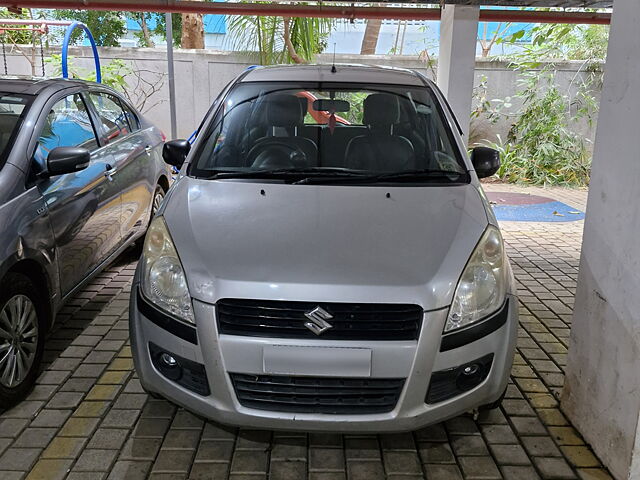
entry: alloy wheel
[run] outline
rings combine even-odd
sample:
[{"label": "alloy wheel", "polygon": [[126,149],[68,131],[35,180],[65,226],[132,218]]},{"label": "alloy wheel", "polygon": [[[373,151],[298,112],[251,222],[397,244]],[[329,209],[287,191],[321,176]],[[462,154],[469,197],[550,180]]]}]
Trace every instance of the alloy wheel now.
[{"label": "alloy wheel", "polygon": [[13,388],[19,385],[29,373],[35,359],[38,342],[38,320],[35,306],[28,296],[20,294],[10,297],[0,312],[0,385],[9,388]]},{"label": "alloy wheel", "polygon": [[155,194],[153,200],[151,216],[153,218],[160,207],[161,204],[164,198],[164,192],[160,189],[158,189]]}]

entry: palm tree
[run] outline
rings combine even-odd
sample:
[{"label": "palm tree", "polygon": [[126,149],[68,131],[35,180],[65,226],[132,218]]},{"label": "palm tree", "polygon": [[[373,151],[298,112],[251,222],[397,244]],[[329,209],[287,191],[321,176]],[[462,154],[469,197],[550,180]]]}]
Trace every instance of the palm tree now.
[{"label": "palm tree", "polygon": [[312,61],[316,55],[324,50],[329,35],[335,20],[320,18],[298,18],[266,16],[234,16],[229,19],[228,27],[233,44],[234,49],[249,52],[257,52],[259,56],[259,61],[262,65],[282,63],[306,63]]},{"label": "palm tree", "polygon": [[182,26],[181,47],[191,49],[204,49],[205,43],[203,16],[202,14],[192,13],[182,14]]},{"label": "palm tree", "polygon": [[365,31],[361,46],[360,55],[374,55],[376,51],[376,48],[382,23],[382,19],[368,19],[366,25]]}]

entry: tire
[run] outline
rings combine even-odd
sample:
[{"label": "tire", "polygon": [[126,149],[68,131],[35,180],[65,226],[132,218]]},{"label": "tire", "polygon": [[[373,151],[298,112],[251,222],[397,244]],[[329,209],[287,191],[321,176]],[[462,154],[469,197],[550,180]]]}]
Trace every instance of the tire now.
[{"label": "tire", "polygon": [[[154,192],[151,206],[151,210],[147,227],[148,228],[163,200],[166,194],[165,190],[162,186],[158,184]],[[142,249],[146,235],[147,234],[143,235],[135,241],[136,249],[142,251]]]},{"label": "tire", "polygon": [[166,194],[165,190],[161,185],[157,185],[154,192],[151,209],[151,213],[149,221],[149,225],[155,215],[161,204]]},{"label": "tire", "polygon": [[6,409],[14,405],[25,397],[32,389],[40,369],[44,348],[46,329],[46,319],[43,301],[33,282],[25,275],[17,273],[9,273],[0,283],[0,409]]}]

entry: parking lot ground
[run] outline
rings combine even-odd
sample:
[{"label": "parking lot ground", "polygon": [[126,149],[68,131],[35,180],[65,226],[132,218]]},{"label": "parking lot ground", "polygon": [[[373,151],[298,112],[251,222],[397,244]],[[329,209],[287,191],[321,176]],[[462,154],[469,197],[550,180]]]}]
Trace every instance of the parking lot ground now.
[{"label": "parking lot ground", "polygon": [[[135,376],[128,341],[128,299],[136,260],[134,252],[126,253],[63,308],[47,345],[46,365],[32,394],[24,402],[0,415],[0,479],[179,479],[183,478],[317,480],[429,479],[434,480],[485,479],[529,480],[533,478],[599,480],[612,478],[560,410],[558,400],[562,388],[580,251],[583,221],[562,223],[504,222],[503,229],[520,291],[520,327],[518,347],[510,385],[501,409],[479,415],[478,420],[466,415],[412,433],[384,435],[347,435],[238,430],[206,421],[166,401],[153,399],[143,392]],[[487,185],[488,192],[525,192],[547,196],[584,210],[587,191]]]}]

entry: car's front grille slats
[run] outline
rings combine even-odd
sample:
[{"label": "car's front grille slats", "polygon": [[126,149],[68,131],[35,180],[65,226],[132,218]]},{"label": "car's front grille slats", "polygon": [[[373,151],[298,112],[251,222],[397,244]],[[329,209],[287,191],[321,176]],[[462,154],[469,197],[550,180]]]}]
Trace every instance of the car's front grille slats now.
[{"label": "car's front grille slats", "polygon": [[[334,340],[414,340],[418,338],[424,310],[418,305],[394,304],[321,303],[239,299],[221,299],[216,304],[219,333],[223,334],[279,338],[308,338]],[[319,306],[332,316],[327,320],[332,327],[318,336],[304,325],[309,320],[304,314]]]},{"label": "car's front grille slats", "polygon": [[404,384],[404,379],[373,379],[321,377],[297,377],[278,375],[253,375],[230,373],[231,378],[239,403],[245,407],[265,410],[302,413],[351,414],[372,414],[388,412],[395,408]]}]

